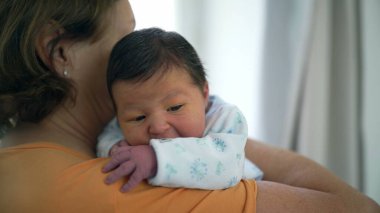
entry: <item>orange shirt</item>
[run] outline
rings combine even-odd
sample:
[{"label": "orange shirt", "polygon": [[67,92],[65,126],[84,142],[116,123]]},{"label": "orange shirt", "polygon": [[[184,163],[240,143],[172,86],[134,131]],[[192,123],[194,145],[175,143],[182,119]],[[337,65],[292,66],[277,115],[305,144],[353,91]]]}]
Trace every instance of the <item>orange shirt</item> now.
[{"label": "orange shirt", "polygon": [[0,149],[0,212],[4,213],[31,212],[89,212],[93,213],[98,212],[198,212],[255,212],[257,188],[255,181],[241,181],[237,186],[224,190],[211,191],[177,188],[156,187],[143,183],[128,193],[118,192],[124,182],[123,180],[111,185],[107,185],[103,182],[107,174],[101,173],[101,168],[107,161],[106,157],[94,159],[59,145],[48,143],[36,143],[8,148]]}]

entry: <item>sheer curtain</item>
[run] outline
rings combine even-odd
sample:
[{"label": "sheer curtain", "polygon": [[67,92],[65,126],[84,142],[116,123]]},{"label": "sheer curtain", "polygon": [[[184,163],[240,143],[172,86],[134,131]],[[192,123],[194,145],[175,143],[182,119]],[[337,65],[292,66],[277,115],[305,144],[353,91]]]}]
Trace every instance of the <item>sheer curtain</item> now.
[{"label": "sheer curtain", "polygon": [[362,79],[363,84],[362,87],[362,113],[364,148],[364,168],[365,172],[364,181],[364,191],[375,199],[380,204],[380,168],[379,164],[380,158],[379,154],[380,150],[380,97],[379,93],[380,89],[380,62],[379,58],[380,54],[380,27],[379,23],[380,17],[380,1],[376,0],[368,0],[363,2],[362,1],[360,13],[362,17],[361,22],[363,35],[362,36],[362,55],[363,53],[362,65],[364,72]]},{"label": "sheer curtain", "polygon": [[288,110],[288,116],[284,140],[285,146],[293,149],[312,158],[326,166],[355,187],[362,189],[363,177],[364,172],[362,155],[363,143],[361,132],[360,108],[361,94],[361,76],[362,70],[361,66],[360,41],[357,4],[353,1],[337,1],[319,0],[313,2],[310,21],[311,26],[308,30],[308,41],[303,55],[299,59],[299,72],[295,76],[298,80],[295,84],[298,88],[292,90],[290,95],[293,99]]},{"label": "sheer curtain", "polygon": [[[379,167],[373,163],[380,160],[379,155],[375,153],[380,151],[379,137],[379,108],[373,108],[379,105],[379,97],[376,88],[380,79],[379,62],[374,57],[379,56],[379,42],[375,39],[380,33],[378,25],[380,6],[380,1],[338,0],[311,0],[307,1],[299,0],[278,1],[274,0],[266,0],[267,15],[264,56],[263,75],[262,116],[265,134],[269,141],[284,147],[292,149],[313,159],[325,166],[353,186],[363,191],[379,202],[380,198],[380,189],[379,184],[380,176]],[[272,135],[274,126],[279,131]]]}]

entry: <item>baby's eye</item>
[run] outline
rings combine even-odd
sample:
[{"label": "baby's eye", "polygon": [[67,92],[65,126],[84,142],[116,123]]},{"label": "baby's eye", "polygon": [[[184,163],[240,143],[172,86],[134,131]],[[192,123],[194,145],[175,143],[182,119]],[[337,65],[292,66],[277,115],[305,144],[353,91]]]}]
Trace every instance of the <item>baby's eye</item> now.
[{"label": "baby's eye", "polygon": [[181,104],[173,106],[172,106],[167,109],[168,112],[175,112],[180,110],[184,105],[185,104]]},{"label": "baby's eye", "polygon": [[145,115],[141,115],[136,117],[132,119],[130,120],[132,121],[143,121],[144,120],[146,116]]}]

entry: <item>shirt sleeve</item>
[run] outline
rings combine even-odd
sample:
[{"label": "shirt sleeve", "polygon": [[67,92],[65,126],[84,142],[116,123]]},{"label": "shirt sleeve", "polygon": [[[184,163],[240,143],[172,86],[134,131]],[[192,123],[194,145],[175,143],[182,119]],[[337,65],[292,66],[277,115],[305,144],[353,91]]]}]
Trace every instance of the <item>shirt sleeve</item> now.
[{"label": "shirt sleeve", "polygon": [[245,160],[244,149],[247,138],[247,126],[244,118],[242,114],[235,106],[226,104],[218,104],[218,102],[213,102],[213,106],[209,109],[209,113],[206,115],[207,119],[207,124],[204,138],[198,138],[154,139],[150,142],[156,153],[158,165],[157,175],[149,180],[149,184],[171,187],[180,187],[206,189],[224,189],[236,185],[241,179],[243,175]]},{"label": "shirt sleeve", "polygon": [[124,138],[124,137],[121,131],[116,118],[113,118],[107,125],[104,129],[102,133],[98,136],[97,151],[97,156],[100,157],[109,157],[109,153],[113,145],[114,145]]}]

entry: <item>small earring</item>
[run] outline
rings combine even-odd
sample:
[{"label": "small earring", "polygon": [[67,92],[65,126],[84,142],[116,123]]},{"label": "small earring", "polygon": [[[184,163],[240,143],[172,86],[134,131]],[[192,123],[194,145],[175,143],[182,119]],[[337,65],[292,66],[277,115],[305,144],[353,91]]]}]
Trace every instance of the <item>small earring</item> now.
[{"label": "small earring", "polygon": [[66,69],[63,71],[63,75],[66,77],[68,77],[68,71]]}]

